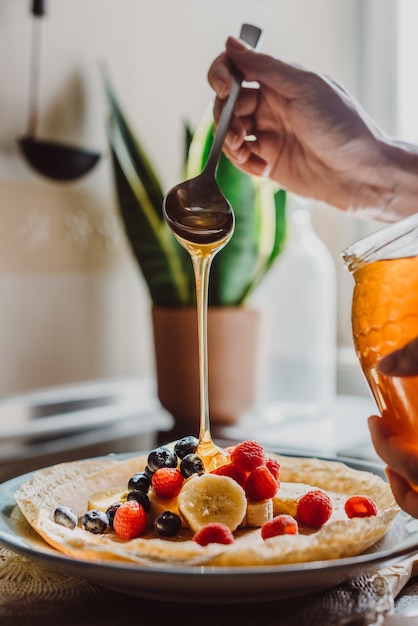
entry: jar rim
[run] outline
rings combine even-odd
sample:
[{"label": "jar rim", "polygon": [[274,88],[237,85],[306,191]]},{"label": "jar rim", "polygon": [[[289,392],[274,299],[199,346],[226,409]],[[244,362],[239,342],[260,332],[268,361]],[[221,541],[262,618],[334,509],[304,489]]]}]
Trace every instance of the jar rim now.
[{"label": "jar rim", "polygon": [[418,212],[397,222],[386,226],[369,235],[355,242],[342,251],[341,255],[343,259],[345,268],[352,272],[357,270],[364,265],[380,260],[418,256]]}]

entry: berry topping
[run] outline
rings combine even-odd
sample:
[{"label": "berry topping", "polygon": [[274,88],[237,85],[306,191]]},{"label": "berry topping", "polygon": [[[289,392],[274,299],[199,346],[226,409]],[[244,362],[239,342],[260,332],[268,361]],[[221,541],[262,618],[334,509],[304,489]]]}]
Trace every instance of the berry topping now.
[{"label": "berry topping", "polygon": [[76,515],[69,507],[65,506],[58,506],[54,512],[54,522],[58,524],[71,529],[72,530],[77,526],[78,520]]},{"label": "berry topping", "polygon": [[266,461],[263,448],[260,444],[252,440],[247,440],[236,445],[231,453],[231,462],[238,467],[246,472],[250,472],[260,466],[265,465]]},{"label": "berry topping", "polygon": [[129,492],[127,495],[127,501],[135,500],[136,501],[140,503],[143,507],[146,513],[150,512],[151,504],[148,496],[142,492],[134,490],[134,491]]},{"label": "berry topping", "polygon": [[265,465],[256,468],[252,471],[247,480],[244,487],[245,493],[247,498],[250,502],[254,502],[268,499],[273,497],[276,493],[279,487],[279,482],[274,477]]},{"label": "berry topping", "polygon": [[318,528],[326,523],[331,516],[333,508],[331,499],[329,495],[320,489],[316,489],[308,492],[297,500],[297,508],[296,515],[297,519],[307,526]]},{"label": "berry topping", "polygon": [[94,534],[101,534],[105,532],[109,527],[109,523],[107,515],[103,511],[99,510],[88,510],[84,515],[82,519],[82,528]]},{"label": "berry topping", "polygon": [[133,475],[130,479],[128,483],[128,489],[131,490],[140,491],[147,494],[151,483],[150,477],[144,472],[140,472]]},{"label": "berry topping", "polygon": [[216,523],[209,523],[204,526],[194,535],[193,540],[203,547],[211,543],[228,544],[234,543],[234,537],[232,532],[226,524],[214,522]]},{"label": "berry topping", "polygon": [[233,479],[242,487],[244,487],[248,474],[243,470],[236,466],[231,463],[226,464],[221,466],[212,471],[211,473],[216,475],[227,476]]},{"label": "berry topping", "polygon": [[194,474],[202,475],[205,471],[203,462],[200,456],[194,453],[192,453],[185,456],[182,460],[180,466],[180,471],[184,478],[188,478]]},{"label": "berry topping", "polygon": [[178,458],[182,459],[188,454],[195,453],[197,449],[199,441],[196,437],[192,436],[186,436],[177,441],[174,448],[174,451]]},{"label": "berry topping", "polygon": [[113,522],[113,528],[117,535],[122,539],[131,539],[137,537],[143,533],[147,526],[147,515],[142,505],[133,499],[122,504],[116,511]]},{"label": "berry topping", "polygon": [[296,520],[292,516],[285,514],[280,514],[264,523],[261,529],[262,538],[265,539],[279,535],[290,534],[298,534],[298,525]]},{"label": "berry topping", "polygon": [[154,524],[154,528],[157,533],[158,534],[163,537],[171,537],[176,535],[179,531],[181,527],[181,520],[179,516],[175,513],[171,511],[165,511],[159,515],[155,520]]},{"label": "berry topping", "polygon": [[266,465],[269,470],[274,477],[278,480],[279,480],[280,474],[280,466],[279,462],[275,459],[268,457],[266,459]]},{"label": "berry topping", "polygon": [[184,481],[184,477],[179,470],[172,468],[161,468],[154,473],[152,480],[152,487],[155,494],[161,498],[166,499],[170,499],[176,497],[180,491]]},{"label": "berry topping", "polygon": [[113,530],[113,525],[114,517],[119,506],[121,506],[122,502],[120,501],[121,502],[116,502],[112,504],[108,507],[106,511],[106,516],[107,514],[109,524],[109,528]]},{"label": "berry topping", "polygon": [[153,472],[163,467],[171,467],[176,468],[178,460],[177,455],[166,447],[158,447],[151,451],[148,457],[147,462],[147,466],[150,471]]},{"label": "berry topping", "polygon": [[356,517],[366,517],[373,516],[377,515],[377,509],[376,505],[372,499],[368,496],[364,495],[354,495],[347,499],[344,506],[345,511],[347,515],[350,519]]}]

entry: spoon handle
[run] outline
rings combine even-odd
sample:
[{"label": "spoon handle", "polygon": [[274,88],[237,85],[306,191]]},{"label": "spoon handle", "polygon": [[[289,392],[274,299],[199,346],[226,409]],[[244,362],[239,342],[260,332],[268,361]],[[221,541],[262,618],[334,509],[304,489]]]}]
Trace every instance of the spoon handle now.
[{"label": "spoon handle", "polygon": [[[204,169],[204,173],[215,176],[217,166],[222,148],[228,129],[232,115],[241,87],[243,77],[236,69],[232,74],[232,81],[230,93],[220,116],[216,133],[208,159]],[[243,24],[240,34],[241,39],[254,48],[256,48],[260,40],[262,32],[261,29],[251,24]]]}]

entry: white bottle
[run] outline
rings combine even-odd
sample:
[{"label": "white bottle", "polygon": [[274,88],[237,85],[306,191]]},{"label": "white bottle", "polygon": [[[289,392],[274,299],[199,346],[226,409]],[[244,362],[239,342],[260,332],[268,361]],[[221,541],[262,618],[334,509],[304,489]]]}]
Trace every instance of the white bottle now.
[{"label": "white bottle", "polygon": [[267,365],[265,393],[270,419],[282,419],[287,417],[317,415],[325,411],[335,397],[336,385],[336,272],[331,253],[314,231],[311,219],[311,202],[288,194],[287,206],[288,236],[286,245],[266,279],[263,291],[266,300],[268,325],[267,344]]}]

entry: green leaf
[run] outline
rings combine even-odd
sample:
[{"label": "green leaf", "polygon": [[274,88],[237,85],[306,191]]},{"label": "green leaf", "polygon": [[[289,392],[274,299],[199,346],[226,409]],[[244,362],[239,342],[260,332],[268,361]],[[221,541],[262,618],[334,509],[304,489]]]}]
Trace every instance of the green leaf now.
[{"label": "green leaf", "polygon": [[155,174],[138,141],[133,135],[120,108],[117,103],[108,84],[107,93],[111,101],[112,116],[109,122],[108,131],[119,208],[130,245],[144,276],[153,304],[157,306],[187,306],[195,302],[195,295],[193,269],[189,256],[173,237],[162,216],[162,193]]}]

